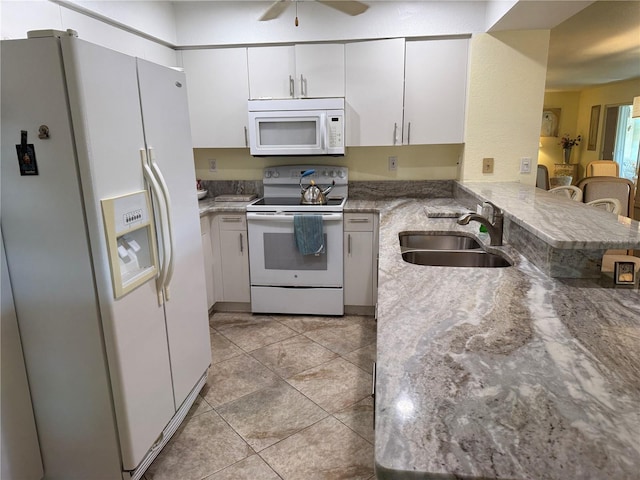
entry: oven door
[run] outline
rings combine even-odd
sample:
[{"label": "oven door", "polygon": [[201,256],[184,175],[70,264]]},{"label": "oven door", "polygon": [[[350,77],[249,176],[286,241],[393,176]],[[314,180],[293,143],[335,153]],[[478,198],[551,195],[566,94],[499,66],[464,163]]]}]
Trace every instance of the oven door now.
[{"label": "oven door", "polygon": [[251,286],[333,287],[342,287],[343,281],[343,213],[313,213],[323,217],[324,250],[315,255],[302,255],[297,248],[294,235],[294,213],[247,212],[247,219]]}]

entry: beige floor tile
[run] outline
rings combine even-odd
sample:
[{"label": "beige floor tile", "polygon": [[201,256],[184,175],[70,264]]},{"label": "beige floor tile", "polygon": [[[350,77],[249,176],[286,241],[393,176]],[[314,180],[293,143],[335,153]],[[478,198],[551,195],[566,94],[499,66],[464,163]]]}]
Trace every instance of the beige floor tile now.
[{"label": "beige floor tile", "polygon": [[360,435],[372,444],[374,443],[375,432],[373,426],[373,416],[374,404],[373,399],[369,396],[359,402],[344,409],[334,414],[336,418]]},{"label": "beige floor tile", "polygon": [[277,375],[246,354],[243,354],[220,363],[213,365],[210,369],[207,382],[201,394],[208,403],[215,408],[258,390],[274,385],[281,379]]},{"label": "beige floor tile", "polygon": [[285,379],[286,378],[336,358],[337,354],[319,345],[303,335],[299,335],[261,348],[250,352],[253,357]]},{"label": "beige floor tile", "polygon": [[210,411],[187,420],[151,465],[145,474],[147,480],[198,480],[237,462],[253,453],[251,449],[226,423],[216,412]]},{"label": "beige floor tile", "polygon": [[266,317],[258,322],[242,324],[221,326],[216,330],[232,342],[247,352],[266,346],[296,335],[296,332],[279,322],[274,320],[269,317]]},{"label": "beige floor tile", "polygon": [[274,315],[273,318],[284,324],[288,327],[300,333],[323,328],[341,327],[355,325],[362,325],[375,322],[372,317],[358,316],[344,316],[340,317],[332,316],[309,316],[295,315],[291,316],[283,315]]},{"label": "beige floor tile", "polygon": [[189,417],[193,417],[212,410],[212,407],[204,399],[200,394],[196,398],[187,415]]},{"label": "beige floor tile", "polygon": [[344,358],[358,366],[368,373],[371,373],[373,364],[376,360],[376,344],[375,342],[366,346],[353,351],[347,354],[343,355]]},{"label": "beige floor tile", "polygon": [[327,413],[288,384],[282,380],[278,385],[258,391],[218,408],[218,412],[229,424],[252,448],[258,452],[326,417]]},{"label": "beige floor tile", "polygon": [[237,463],[228,467],[221,471],[211,476],[206,477],[204,480],[278,480],[281,478],[257,455],[253,455]]},{"label": "beige floor tile", "polygon": [[210,340],[212,355],[212,364],[216,364],[234,357],[243,353],[243,351],[218,332],[214,330],[210,334]]},{"label": "beige floor tile", "polygon": [[319,328],[305,332],[304,335],[332,351],[342,355],[347,354],[361,348],[376,342],[376,332],[375,323],[372,321],[366,324],[356,324],[348,323],[344,325],[323,328]]},{"label": "beige floor tile", "polygon": [[266,320],[271,320],[271,318],[264,315],[255,315],[245,312],[216,312],[209,317],[209,323],[212,328],[217,329],[226,326],[246,325],[248,324],[260,322]]},{"label": "beige floor tile", "polygon": [[332,413],[343,409],[361,400],[371,393],[372,375],[365,372],[363,370],[342,358],[337,358],[331,361],[295,375],[286,380],[290,384],[324,409]]},{"label": "beige floor tile", "polygon": [[260,455],[284,480],[345,480],[369,479],[373,474],[373,446],[333,417],[329,417],[306,429],[262,451]]}]

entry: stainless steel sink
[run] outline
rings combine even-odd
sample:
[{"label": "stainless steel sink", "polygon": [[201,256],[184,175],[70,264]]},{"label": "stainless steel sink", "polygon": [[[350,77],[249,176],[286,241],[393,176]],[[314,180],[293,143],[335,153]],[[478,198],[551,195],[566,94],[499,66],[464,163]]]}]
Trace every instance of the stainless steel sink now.
[{"label": "stainless steel sink", "polygon": [[430,266],[469,267],[500,268],[512,266],[512,263],[506,258],[500,255],[486,252],[482,250],[453,251],[441,250],[413,250],[402,253],[402,257],[404,261],[414,264]]},{"label": "stainless steel sink", "polygon": [[400,232],[399,237],[401,251],[414,250],[458,250],[481,249],[480,244],[474,239],[468,236],[462,234],[452,233],[441,234],[433,233],[409,232]]}]

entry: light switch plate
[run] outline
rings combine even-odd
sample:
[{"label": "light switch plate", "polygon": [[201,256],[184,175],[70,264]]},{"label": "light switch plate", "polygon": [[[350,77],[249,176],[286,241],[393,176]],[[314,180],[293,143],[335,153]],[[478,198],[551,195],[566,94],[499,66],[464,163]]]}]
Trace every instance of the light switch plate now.
[{"label": "light switch plate", "polygon": [[520,160],[520,173],[522,174],[526,174],[531,173],[531,165],[532,161],[531,157],[522,157]]},{"label": "light switch plate", "polygon": [[389,171],[396,171],[397,169],[397,162],[398,160],[396,156],[389,156],[388,158],[389,166],[388,164]]}]

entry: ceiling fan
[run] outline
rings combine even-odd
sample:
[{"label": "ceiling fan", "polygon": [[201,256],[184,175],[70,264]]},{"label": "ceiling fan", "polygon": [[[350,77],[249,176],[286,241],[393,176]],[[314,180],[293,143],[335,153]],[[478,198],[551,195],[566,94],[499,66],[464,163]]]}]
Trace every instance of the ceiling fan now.
[{"label": "ceiling fan", "polygon": [[[324,5],[328,6],[348,15],[355,16],[365,12],[369,7],[364,3],[354,0],[314,0]],[[280,16],[289,5],[295,1],[297,7],[297,0],[276,0],[263,14],[259,19],[261,21],[266,21],[274,19]]]}]

